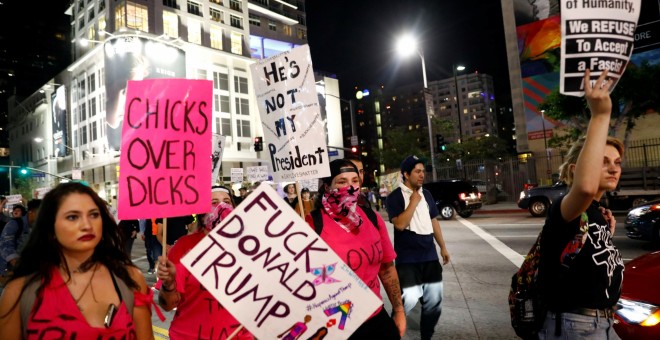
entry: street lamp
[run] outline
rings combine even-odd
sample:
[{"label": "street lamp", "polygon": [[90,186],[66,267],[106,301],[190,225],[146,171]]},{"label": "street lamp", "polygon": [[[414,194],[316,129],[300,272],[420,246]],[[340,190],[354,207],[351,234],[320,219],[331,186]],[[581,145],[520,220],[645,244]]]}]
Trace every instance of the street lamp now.
[{"label": "street lamp", "polygon": [[456,104],[457,106],[459,134],[458,143],[462,143],[462,117],[460,103],[460,97],[461,93],[459,92],[457,80],[457,72],[455,71],[461,71],[465,70],[465,66],[460,65],[456,66],[457,65],[452,64],[452,68],[455,85]]},{"label": "street lamp", "polygon": [[[428,108],[428,105],[426,96],[428,89],[424,55],[420,48],[418,48],[416,39],[409,35],[404,35],[397,41],[396,48],[398,52],[401,56],[406,57],[415,52],[420,56],[422,65],[425,107]],[[434,159],[435,155],[432,136],[433,136],[432,130],[431,117],[432,112],[426,112],[428,128],[431,165],[432,171],[432,178],[434,182],[437,181],[437,177],[435,163]]]}]

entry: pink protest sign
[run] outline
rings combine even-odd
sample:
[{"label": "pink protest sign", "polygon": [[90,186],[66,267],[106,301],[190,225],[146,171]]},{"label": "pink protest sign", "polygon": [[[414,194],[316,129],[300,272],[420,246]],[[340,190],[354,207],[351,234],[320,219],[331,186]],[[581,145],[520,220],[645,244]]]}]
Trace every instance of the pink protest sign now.
[{"label": "pink protest sign", "polygon": [[211,168],[212,98],[212,82],[207,80],[169,79],[152,79],[128,82],[122,132],[118,200],[118,213],[120,219],[135,219],[165,217],[171,217],[206,212],[210,207],[211,198],[210,194],[211,182],[207,170]]}]

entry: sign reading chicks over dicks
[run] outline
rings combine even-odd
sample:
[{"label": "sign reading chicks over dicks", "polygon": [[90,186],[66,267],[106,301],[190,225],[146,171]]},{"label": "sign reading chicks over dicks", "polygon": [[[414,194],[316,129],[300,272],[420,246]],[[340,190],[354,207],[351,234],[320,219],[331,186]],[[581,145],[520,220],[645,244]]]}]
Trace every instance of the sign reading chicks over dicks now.
[{"label": "sign reading chicks over dicks", "polygon": [[120,219],[137,219],[179,216],[209,211],[211,176],[206,175],[211,167],[211,158],[212,88],[212,81],[204,80],[174,79],[151,79],[147,80],[128,82],[122,132],[118,199],[119,203],[118,211]]},{"label": "sign reading chicks over dicks", "polygon": [[325,335],[325,339],[346,339],[383,304],[371,290],[332,250],[305,221],[300,218],[268,184],[263,183],[180,261],[224,307],[258,339],[289,338],[307,339],[315,335]]},{"label": "sign reading chicks over dicks", "polygon": [[293,181],[325,177],[330,175],[326,136],[317,94],[309,46],[304,45],[269,58],[261,60],[251,65],[251,73],[264,133],[265,151],[272,166],[273,171],[272,175],[275,182]]}]

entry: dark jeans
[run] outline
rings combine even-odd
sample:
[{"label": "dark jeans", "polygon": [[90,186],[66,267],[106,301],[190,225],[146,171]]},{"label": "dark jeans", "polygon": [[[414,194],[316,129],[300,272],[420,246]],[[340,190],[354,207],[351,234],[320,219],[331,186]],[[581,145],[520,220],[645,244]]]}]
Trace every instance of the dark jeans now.
[{"label": "dark jeans", "polygon": [[149,270],[153,271],[155,267],[155,264],[158,258],[158,256],[162,255],[162,247],[155,236],[151,235],[145,235],[145,242],[146,254],[149,265]]}]

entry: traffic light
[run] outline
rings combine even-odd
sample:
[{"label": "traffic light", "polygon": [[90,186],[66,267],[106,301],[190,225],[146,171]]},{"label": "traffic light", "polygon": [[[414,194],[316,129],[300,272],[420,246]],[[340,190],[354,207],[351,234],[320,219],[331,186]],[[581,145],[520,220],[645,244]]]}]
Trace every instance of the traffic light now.
[{"label": "traffic light", "polygon": [[447,147],[446,143],[443,143],[440,147],[440,152],[442,152],[446,151]]},{"label": "traffic light", "polygon": [[263,151],[263,137],[255,137],[254,142],[254,150],[258,152],[259,151]]},{"label": "traffic light", "polygon": [[351,152],[353,153],[357,153],[358,152],[358,148],[356,146],[352,146],[351,148]]},{"label": "traffic light", "polygon": [[21,167],[19,170],[19,174],[22,176],[25,176],[29,174],[29,170],[25,167]]},{"label": "traffic light", "polygon": [[436,134],[436,144],[438,149],[441,149],[445,142],[444,136],[440,134]]}]

